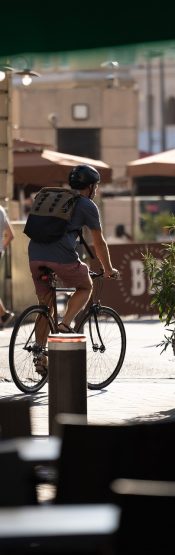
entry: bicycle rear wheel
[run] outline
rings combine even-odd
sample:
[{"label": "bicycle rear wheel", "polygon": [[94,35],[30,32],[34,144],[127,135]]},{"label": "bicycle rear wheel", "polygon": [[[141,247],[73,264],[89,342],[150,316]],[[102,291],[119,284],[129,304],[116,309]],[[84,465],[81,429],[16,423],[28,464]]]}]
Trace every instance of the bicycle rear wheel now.
[{"label": "bicycle rear wheel", "polygon": [[[87,343],[87,380],[89,389],[101,389],[109,385],[115,378],[118,374],[122,366],[124,360],[126,349],[126,335],[123,323],[117,312],[110,308],[103,306],[99,306],[95,312],[91,311],[86,314],[77,331],[85,334]],[[97,322],[96,324],[95,314],[96,314]]]},{"label": "bicycle rear wheel", "polygon": [[45,376],[42,376],[36,372],[36,362],[42,354],[48,356],[47,346],[37,345],[35,336],[36,324],[36,319],[45,318],[48,324],[49,332],[54,333],[54,328],[52,320],[49,316],[46,309],[42,306],[34,305],[25,310],[18,318],[14,326],[11,337],[9,347],[9,364],[12,377],[15,384],[23,393],[34,393],[40,390],[47,381],[47,370]]}]

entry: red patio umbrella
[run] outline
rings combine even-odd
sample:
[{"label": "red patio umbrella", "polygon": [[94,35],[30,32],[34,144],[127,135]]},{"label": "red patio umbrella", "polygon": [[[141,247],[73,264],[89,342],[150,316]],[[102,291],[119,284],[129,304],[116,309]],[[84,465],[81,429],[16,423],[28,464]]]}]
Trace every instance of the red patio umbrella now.
[{"label": "red patio umbrella", "polygon": [[68,176],[71,170],[75,165],[82,164],[89,164],[95,167],[99,172],[101,176],[101,181],[103,184],[112,182],[112,168],[100,160],[96,160],[82,157],[74,156],[49,150],[41,150],[42,151],[36,150],[14,150],[14,183],[16,187],[20,186],[24,188],[29,185],[38,187],[63,184],[68,182]]}]

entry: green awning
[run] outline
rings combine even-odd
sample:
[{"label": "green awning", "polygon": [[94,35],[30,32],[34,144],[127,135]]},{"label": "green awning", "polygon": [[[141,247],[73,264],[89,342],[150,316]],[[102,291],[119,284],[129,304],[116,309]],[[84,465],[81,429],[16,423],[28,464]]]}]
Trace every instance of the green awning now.
[{"label": "green awning", "polygon": [[7,62],[10,57],[25,53],[41,54],[46,57],[50,53],[68,53],[79,52],[85,54],[90,51],[95,53],[99,49],[105,49],[107,55],[121,57],[121,63],[129,63],[137,60],[137,51],[158,48],[164,50],[171,41],[174,47],[175,36],[173,12],[169,3],[167,9],[163,9],[155,2],[147,2],[144,6],[133,3],[118,2],[110,0],[104,8],[99,2],[90,2],[83,8],[82,3],[70,2],[66,5],[58,1],[50,3],[44,7],[43,3],[31,0],[28,4],[21,1],[2,3],[0,13],[1,26],[0,45],[0,59],[5,57]]}]

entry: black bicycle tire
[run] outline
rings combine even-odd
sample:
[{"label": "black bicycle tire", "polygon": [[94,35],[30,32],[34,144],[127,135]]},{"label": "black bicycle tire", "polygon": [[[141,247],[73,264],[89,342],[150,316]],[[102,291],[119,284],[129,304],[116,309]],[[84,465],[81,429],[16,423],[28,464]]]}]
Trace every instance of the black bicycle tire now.
[{"label": "black bicycle tire", "polygon": [[[111,374],[108,378],[97,384],[95,383],[89,383],[88,381],[88,388],[92,390],[96,390],[106,388],[110,383],[114,382],[113,381],[119,373],[124,361],[126,350],[126,334],[124,325],[120,316],[115,310],[109,307],[105,306],[100,306],[98,310],[99,310],[98,314],[103,312],[103,316],[106,312],[110,317],[110,315],[113,317],[117,324],[119,328],[121,336],[121,351],[120,356],[114,371]],[[77,333],[81,330],[86,322],[90,319],[91,313],[91,308],[84,316],[81,322],[78,324]],[[88,374],[88,370],[87,368],[87,372]]]},{"label": "black bicycle tire", "polygon": [[14,354],[15,340],[19,329],[22,323],[26,317],[35,312],[36,313],[43,314],[48,320],[51,333],[54,333],[54,329],[52,320],[50,316],[46,314],[46,310],[42,306],[38,305],[32,305],[27,308],[20,314],[15,323],[12,332],[9,345],[9,366],[12,378],[14,382],[18,389],[24,393],[29,394],[37,393],[40,389],[44,386],[48,379],[48,375],[41,379],[36,385],[29,387],[25,386],[20,380],[16,371],[14,361]]}]

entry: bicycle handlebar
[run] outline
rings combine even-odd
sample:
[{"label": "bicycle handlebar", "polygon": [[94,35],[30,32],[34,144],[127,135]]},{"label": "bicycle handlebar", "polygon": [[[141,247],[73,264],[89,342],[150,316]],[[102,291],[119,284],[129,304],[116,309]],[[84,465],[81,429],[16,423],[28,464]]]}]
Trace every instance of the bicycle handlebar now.
[{"label": "bicycle handlebar", "polygon": [[95,279],[96,278],[104,275],[104,271],[102,270],[98,273],[90,270],[89,273],[92,279]]},{"label": "bicycle handlebar", "polygon": [[[104,271],[102,268],[101,271],[98,273],[90,270],[89,273],[92,279],[95,279],[102,276],[103,278],[104,276]],[[110,279],[118,279],[120,278],[120,274],[118,271],[118,275],[115,273],[110,275],[109,278]]]}]

